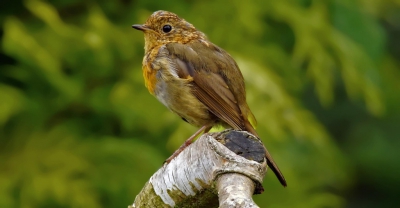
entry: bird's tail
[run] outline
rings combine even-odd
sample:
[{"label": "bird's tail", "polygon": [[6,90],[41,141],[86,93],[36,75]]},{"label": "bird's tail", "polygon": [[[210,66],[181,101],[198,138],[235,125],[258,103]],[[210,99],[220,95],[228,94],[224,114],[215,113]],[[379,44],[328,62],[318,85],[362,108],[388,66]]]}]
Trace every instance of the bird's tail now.
[{"label": "bird's tail", "polygon": [[[264,145],[264,147],[266,154],[267,164],[272,170],[280,182],[285,188],[287,185],[286,181],[283,175],[273,159]],[[259,138],[259,137],[253,126],[249,123],[251,122],[245,122],[246,131],[250,132],[250,133]]]}]

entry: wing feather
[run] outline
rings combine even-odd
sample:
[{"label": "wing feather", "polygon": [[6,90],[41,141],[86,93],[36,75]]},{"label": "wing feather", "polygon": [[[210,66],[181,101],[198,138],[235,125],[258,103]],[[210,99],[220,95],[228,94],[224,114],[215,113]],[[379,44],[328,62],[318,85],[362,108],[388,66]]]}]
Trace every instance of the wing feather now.
[{"label": "wing feather", "polygon": [[168,43],[167,47],[170,56],[176,64],[177,75],[185,79],[189,76],[193,78],[193,82],[192,86],[194,95],[209,108],[209,111],[226,123],[235,129],[245,129],[244,119],[236,98],[232,91],[233,90],[226,81],[223,74],[221,72],[225,69],[221,69],[215,62],[215,60],[210,59],[210,54],[215,53],[212,49],[202,45],[195,45],[202,47],[201,49],[197,48],[194,50],[188,45],[172,43]]}]

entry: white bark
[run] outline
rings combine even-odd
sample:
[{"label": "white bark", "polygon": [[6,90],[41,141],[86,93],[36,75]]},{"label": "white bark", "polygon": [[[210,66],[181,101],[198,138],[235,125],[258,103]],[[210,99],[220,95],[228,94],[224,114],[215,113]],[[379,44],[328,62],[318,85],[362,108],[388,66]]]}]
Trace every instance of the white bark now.
[{"label": "white bark", "polygon": [[219,208],[247,207],[258,208],[258,207],[252,199],[252,196],[255,188],[253,183],[250,178],[244,175],[235,173],[228,173],[220,176],[217,180],[217,188],[219,195]]},{"label": "white bark", "polygon": [[[267,168],[265,158],[262,163],[246,159],[236,154],[215,139],[224,137],[226,132],[234,130],[229,130],[219,133],[205,134],[188,147],[169,163],[160,168],[150,179],[145,185],[141,192],[137,195],[135,201],[131,207],[219,207],[258,207],[253,201],[251,197],[253,195],[255,187],[260,187]],[[250,140],[255,140],[261,144],[257,138],[246,132],[240,132]]]}]

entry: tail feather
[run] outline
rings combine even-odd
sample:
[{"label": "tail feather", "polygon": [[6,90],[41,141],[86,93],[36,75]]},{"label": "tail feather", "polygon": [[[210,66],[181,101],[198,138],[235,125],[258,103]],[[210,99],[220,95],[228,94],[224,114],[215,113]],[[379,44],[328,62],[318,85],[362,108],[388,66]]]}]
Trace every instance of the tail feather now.
[{"label": "tail feather", "polygon": [[[282,185],[285,187],[287,186],[286,180],[270,154],[266,148],[265,145],[264,147],[266,154],[267,164],[272,170]],[[255,136],[259,138],[258,134],[250,123],[251,122],[245,122],[246,131],[248,131],[254,135]]]}]

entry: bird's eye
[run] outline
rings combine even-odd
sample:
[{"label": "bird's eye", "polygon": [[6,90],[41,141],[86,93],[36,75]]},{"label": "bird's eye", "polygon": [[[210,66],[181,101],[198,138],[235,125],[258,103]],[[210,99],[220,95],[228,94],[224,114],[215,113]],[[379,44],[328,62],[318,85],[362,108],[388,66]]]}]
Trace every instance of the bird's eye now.
[{"label": "bird's eye", "polygon": [[167,33],[171,31],[172,30],[172,26],[167,24],[168,25],[164,25],[162,29],[164,33]]}]

